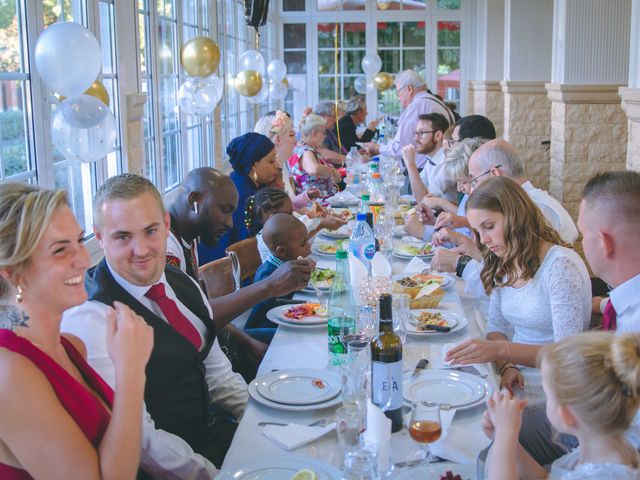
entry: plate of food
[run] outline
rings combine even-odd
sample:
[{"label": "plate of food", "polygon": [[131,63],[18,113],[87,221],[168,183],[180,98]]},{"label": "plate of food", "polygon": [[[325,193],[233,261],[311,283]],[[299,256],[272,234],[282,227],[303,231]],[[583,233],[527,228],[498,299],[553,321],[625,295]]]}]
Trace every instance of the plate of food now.
[{"label": "plate of food", "polygon": [[308,369],[288,369],[271,372],[256,379],[258,393],[268,400],[279,403],[291,405],[307,405],[329,401],[339,395],[341,388],[341,377],[336,373],[324,370]]},{"label": "plate of food", "polygon": [[429,274],[418,273],[414,274],[402,274],[394,275],[392,278],[399,287],[402,287],[403,293],[407,293],[414,299],[425,286],[437,284],[442,288],[446,288],[454,284],[455,284],[455,279],[451,276],[445,273],[439,274]]},{"label": "plate of food", "polygon": [[419,309],[411,311],[406,327],[407,334],[418,336],[454,333],[460,331],[468,325],[468,320],[463,316],[456,313],[444,310],[432,309]]},{"label": "plate of food", "polygon": [[269,310],[266,315],[269,320],[279,325],[297,328],[304,328],[322,326],[327,324],[327,317],[326,312],[322,311],[322,306],[318,303],[309,302],[300,304],[286,305],[282,305]]},{"label": "plate of food", "polygon": [[342,477],[341,471],[334,466],[315,458],[306,457],[291,455],[287,455],[286,457],[270,458],[266,460],[242,462],[242,465],[237,465],[223,469],[216,476],[216,480],[289,480],[302,470],[311,471],[314,476],[304,478],[314,478],[318,480],[340,480]]},{"label": "plate of food", "polygon": [[346,239],[350,238],[351,234],[352,234],[353,226],[349,224],[346,224],[335,230],[331,230],[323,229],[320,234],[330,238],[341,239]]},{"label": "plate of food", "polygon": [[342,249],[342,243],[340,242],[331,243],[323,242],[317,242],[312,245],[312,252],[319,255],[325,256],[329,256],[335,258],[337,250]]},{"label": "plate of food", "polygon": [[395,256],[401,258],[410,259],[414,257],[425,258],[431,258],[434,254],[434,247],[429,243],[405,244],[400,245],[395,248],[393,252]]},{"label": "plate of food", "polygon": [[311,275],[310,281],[310,285],[313,289],[324,290],[329,290],[332,288],[336,273],[336,271],[332,269],[328,268],[316,268]]},{"label": "plate of food", "polygon": [[355,218],[355,214],[354,213],[351,209],[347,208],[333,208],[332,211],[333,214],[344,219],[344,220],[349,221]]}]

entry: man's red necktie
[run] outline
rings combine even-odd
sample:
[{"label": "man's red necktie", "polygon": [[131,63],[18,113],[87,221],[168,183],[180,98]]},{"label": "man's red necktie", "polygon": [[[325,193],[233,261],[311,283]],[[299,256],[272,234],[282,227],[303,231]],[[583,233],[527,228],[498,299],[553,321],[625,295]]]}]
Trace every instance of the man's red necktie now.
[{"label": "man's red necktie", "polygon": [[193,325],[180,311],[176,303],[166,295],[165,286],[161,282],[152,286],[144,295],[157,304],[165,316],[169,323],[174,329],[185,337],[199,350],[202,343],[201,337],[197,330]]},{"label": "man's red necktie", "polygon": [[610,298],[605,307],[603,314],[603,320],[602,324],[603,330],[612,330],[610,331],[616,330],[616,312],[611,300]]}]

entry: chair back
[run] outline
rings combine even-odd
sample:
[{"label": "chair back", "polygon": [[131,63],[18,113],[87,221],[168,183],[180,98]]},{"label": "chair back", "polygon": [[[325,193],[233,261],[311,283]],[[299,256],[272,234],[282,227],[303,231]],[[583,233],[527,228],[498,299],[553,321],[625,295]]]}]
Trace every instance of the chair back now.
[{"label": "chair back", "polygon": [[232,263],[230,257],[225,257],[210,262],[204,265],[199,268],[199,275],[201,280],[204,284],[206,289],[207,298],[217,298],[229,294],[235,290],[235,284],[232,269]]},{"label": "chair back", "polygon": [[254,237],[245,239],[228,246],[226,250],[227,255],[232,254],[229,252],[235,252],[239,263],[240,271],[240,279],[243,281],[249,278],[252,279],[255,273],[262,263],[257,244],[257,239]]}]

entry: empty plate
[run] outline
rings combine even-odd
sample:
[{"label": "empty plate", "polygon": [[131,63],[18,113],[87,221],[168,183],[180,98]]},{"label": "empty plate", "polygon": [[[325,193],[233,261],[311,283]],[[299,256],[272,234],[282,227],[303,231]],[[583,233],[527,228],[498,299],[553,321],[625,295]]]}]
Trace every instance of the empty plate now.
[{"label": "empty plate", "polygon": [[478,376],[456,371],[425,370],[417,378],[406,380],[403,385],[404,397],[405,401],[412,403],[420,401],[429,402],[444,405],[448,405],[452,408],[470,408],[482,403],[494,392],[490,384]]},{"label": "empty plate", "polygon": [[291,405],[309,405],[328,401],[337,396],[341,390],[341,377],[335,373],[323,370],[307,369],[293,369],[271,372],[257,379],[257,387],[258,393],[268,400],[279,403]]}]

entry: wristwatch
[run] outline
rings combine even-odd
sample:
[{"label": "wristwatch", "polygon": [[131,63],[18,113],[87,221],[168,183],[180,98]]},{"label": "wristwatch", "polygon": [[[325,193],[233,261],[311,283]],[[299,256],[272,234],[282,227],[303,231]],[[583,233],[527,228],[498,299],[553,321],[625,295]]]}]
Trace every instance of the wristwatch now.
[{"label": "wristwatch", "polygon": [[456,269],[456,275],[461,278],[464,270],[466,266],[472,259],[472,257],[468,255],[461,255],[458,259]]}]

